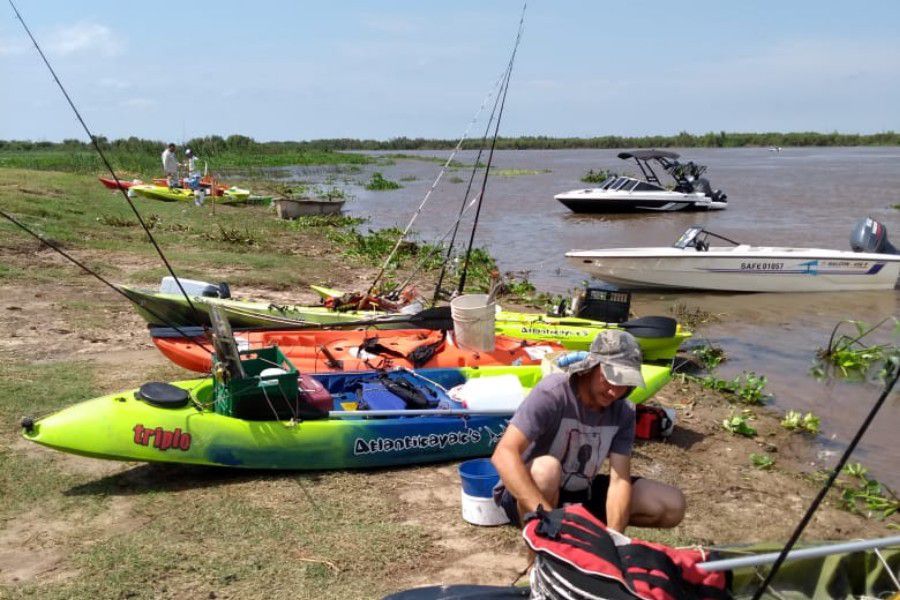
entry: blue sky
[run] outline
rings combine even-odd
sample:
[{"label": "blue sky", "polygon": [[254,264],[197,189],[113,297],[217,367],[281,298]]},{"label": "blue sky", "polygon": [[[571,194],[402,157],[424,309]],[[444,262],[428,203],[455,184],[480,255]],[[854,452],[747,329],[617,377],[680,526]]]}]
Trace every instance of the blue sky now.
[{"label": "blue sky", "polygon": [[[516,1],[281,2],[277,1],[157,2],[18,0],[19,8],[93,131],[113,137],[134,136],[179,140],[200,135],[242,133],[263,141],[341,137],[388,139],[396,136],[455,138],[460,136],[508,60],[522,4]],[[849,2],[762,0],[751,2],[570,2],[530,1],[501,134],[568,136],[671,134],[681,131],[831,131],[867,133],[900,129],[900,1]],[[59,139],[84,136],[8,5],[0,22],[0,115],[0,139]]]}]

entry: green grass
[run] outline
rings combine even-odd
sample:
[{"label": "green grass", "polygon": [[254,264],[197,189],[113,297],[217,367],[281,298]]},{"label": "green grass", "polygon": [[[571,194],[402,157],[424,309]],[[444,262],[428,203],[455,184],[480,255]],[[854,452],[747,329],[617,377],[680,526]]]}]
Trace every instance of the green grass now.
[{"label": "green grass", "polygon": [[84,362],[32,364],[0,363],[0,421],[6,424],[0,433],[0,487],[3,491],[0,520],[37,519],[46,527],[55,523],[53,539],[43,542],[64,551],[63,568],[74,575],[58,583],[0,586],[0,597],[72,598],[77,597],[213,597],[209,595],[262,598],[378,597],[396,588],[396,579],[414,572],[422,556],[439,557],[444,551],[422,527],[405,523],[407,517],[396,505],[390,486],[373,486],[380,473],[276,473],[143,465],[105,476],[66,467],[64,455],[34,447],[21,448],[15,424],[23,414],[41,414],[99,394],[95,368]]},{"label": "green grass", "polygon": [[[204,153],[197,143],[198,155],[202,163],[206,160],[213,173],[237,169],[253,169],[300,165],[358,165],[372,162],[366,155],[291,148],[271,147],[264,144],[254,144],[239,150],[222,149]],[[74,148],[56,147],[45,149],[35,149],[27,151],[0,149],[0,167],[47,171],[109,175],[95,150],[87,148]],[[116,147],[105,147],[104,151],[119,177],[127,179],[137,176],[145,179],[162,175],[160,155],[164,145],[148,142],[138,148]]]}]

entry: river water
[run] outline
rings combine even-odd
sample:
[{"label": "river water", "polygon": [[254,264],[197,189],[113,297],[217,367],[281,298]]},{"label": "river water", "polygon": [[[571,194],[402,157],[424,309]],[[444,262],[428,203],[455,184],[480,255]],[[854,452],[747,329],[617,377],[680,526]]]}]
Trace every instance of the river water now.
[{"label": "river water", "polygon": [[[900,247],[900,211],[891,207],[900,202],[900,148],[789,148],[776,152],[765,149],[678,149],[682,157],[708,166],[707,179],[728,194],[728,209],[706,213],[657,213],[622,215],[575,215],[552,198],[555,193],[587,186],[578,180],[590,169],[609,169],[622,174],[639,174],[636,165],[619,160],[614,150],[499,151],[495,154],[475,244],[488,248],[504,271],[523,271],[541,289],[560,293],[579,285],[586,276],[566,265],[564,252],[574,249],[670,245],[684,229],[695,223],[743,243],[849,249],[849,235],[857,220],[868,215],[882,222]],[[720,320],[701,327],[703,336],[725,349],[729,359],[718,368],[719,377],[731,377],[749,370],[766,376],[777,409],[811,411],[822,418],[822,459],[829,465],[851,438],[882,389],[874,383],[820,383],[808,374],[818,348],[826,345],[832,329],[841,319],[858,319],[869,323],[900,314],[900,292],[895,291],[795,294],[634,293],[632,308],[638,315],[666,314],[676,302],[718,315]],[[420,158],[397,160],[392,164],[372,165],[342,181],[355,198],[346,204],[346,213],[370,219],[363,227],[405,226],[443,165],[424,157],[448,158],[448,152],[407,152]],[[853,458],[869,467],[880,480],[900,489],[900,449],[896,440],[900,419],[900,392],[893,392]],[[441,237],[455,218],[462,201],[470,171],[463,168],[447,172],[413,227],[423,241]],[[376,171],[404,186],[399,190],[371,192],[358,185]],[[333,175],[296,168],[289,171],[293,178],[322,182]],[[456,158],[467,165],[474,162],[475,152],[462,152]],[[510,169],[538,171],[511,176]],[[891,341],[889,330],[880,340]]]}]

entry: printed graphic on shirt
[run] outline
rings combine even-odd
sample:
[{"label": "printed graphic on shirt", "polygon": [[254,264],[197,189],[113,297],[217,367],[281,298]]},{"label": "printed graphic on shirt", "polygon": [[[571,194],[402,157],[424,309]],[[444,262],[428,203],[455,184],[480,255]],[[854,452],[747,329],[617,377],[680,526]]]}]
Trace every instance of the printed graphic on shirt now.
[{"label": "printed graphic on shirt", "polygon": [[611,443],[619,427],[614,426],[588,426],[572,418],[563,418],[550,449],[550,454],[558,458],[563,466],[562,487],[570,491],[580,491],[588,488],[591,480],[596,476],[608,454]]}]

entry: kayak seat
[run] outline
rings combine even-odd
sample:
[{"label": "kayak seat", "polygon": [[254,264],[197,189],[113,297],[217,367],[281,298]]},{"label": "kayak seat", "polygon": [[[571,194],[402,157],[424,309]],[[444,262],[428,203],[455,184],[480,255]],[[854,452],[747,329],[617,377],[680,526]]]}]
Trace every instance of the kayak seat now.
[{"label": "kayak seat", "polygon": [[405,410],[407,407],[404,399],[388,390],[382,382],[366,382],[362,384],[357,393],[358,399],[358,410]]},{"label": "kayak seat", "polygon": [[137,399],[147,402],[149,404],[163,408],[178,408],[186,405],[189,400],[189,394],[186,390],[164,382],[149,382],[141,385],[135,395]]}]

